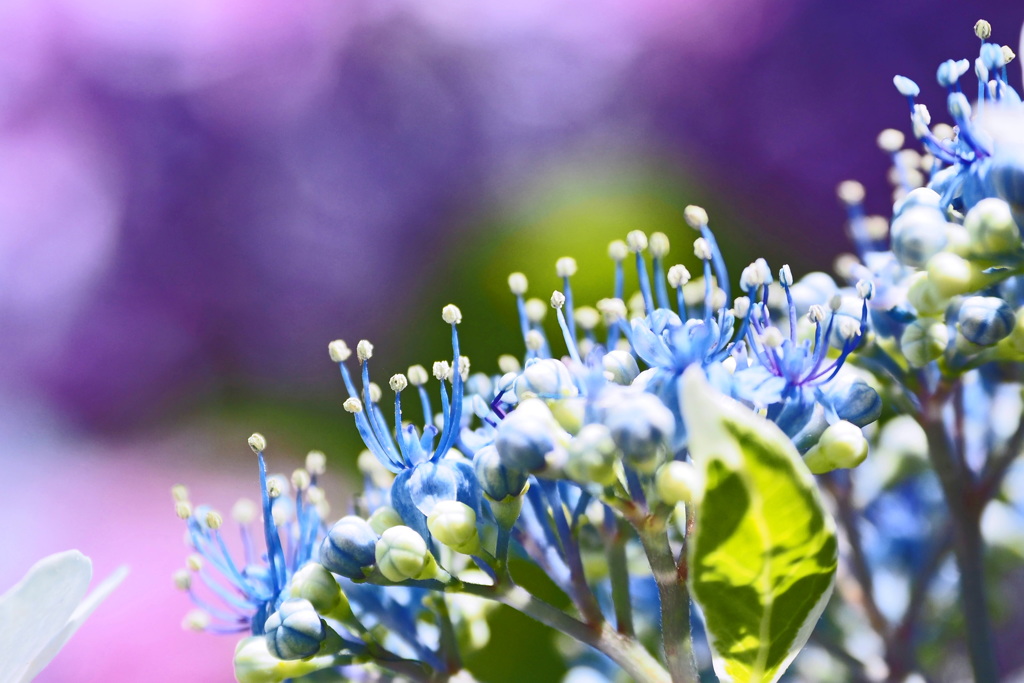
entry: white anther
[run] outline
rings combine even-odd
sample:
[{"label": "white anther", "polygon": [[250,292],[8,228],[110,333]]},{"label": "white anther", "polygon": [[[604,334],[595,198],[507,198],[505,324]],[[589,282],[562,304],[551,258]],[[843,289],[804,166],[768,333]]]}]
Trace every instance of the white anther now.
[{"label": "white anther", "polygon": [[687,284],[691,280],[691,275],[687,268],[680,264],[671,266],[667,273],[667,278],[670,286],[675,289]]},{"label": "white anther", "polygon": [[512,293],[517,296],[521,296],[526,293],[528,286],[528,281],[525,275],[520,272],[514,272],[508,276],[508,285]]},{"label": "white anther", "polygon": [[734,300],[733,309],[734,315],[739,319],[745,319],[749,313],[751,303],[749,297],[744,296],[738,297]]},{"label": "white anther", "polygon": [[708,224],[709,219],[706,210],[699,206],[693,205],[688,205],[684,210],[684,218],[690,227],[697,229]]},{"label": "white anther", "polygon": [[587,306],[578,307],[574,312],[574,317],[576,324],[584,330],[589,331],[595,328],[600,323],[600,314],[595,308]]},{"label": "white anther", "polygon": [[813,323],[818,324],[822,322],[828,315],[826,308],[818,304],[814,304],[809,307],[807,315],[808,319]]},{"label": "white anther", "polygon": [[310,486],[306,493],[308,500],[315,505],[324,501],[325,495],[324,490],[316,486]]},{"label": "white anther", "polygon": [[547,304],[542,300],[535,298],[530,298],[525,303],[525,312],[528,321],[534,324],[538,324],[542,322],[546,315],[548,308]]},{"label": "white anther", "polygon": [[1007,45],[1002,45],[1001,49],[1004,65],[1008,64],[1013,61],[1016,56],[1013,50]]},{"label": "white anther", "polygon": [[860,322],[852,318],[843,316],[838,322],[837,327],[839,336],[845,340],[853,338],[860,334],[861,330]]},{"label": "white anther", "polygon": [[833,265],[833,269],[840,278],[845,279],[851,279],[853,272],[861,265],[859,260],[854,254],[844,253],[836,257]]},{"label": "white anther", "polygon": [[357,397],[350,397],[343,402],[343,407],[348,413],[357,414],[363,411],[363,407],[362,403]]},{"label": "white anther", "polygon": [[371,402],[375,403],[379,403],[382,396],[382,392],[380,386],[374,382],[370,382],[368,387],[368,391],[370,398]]},{"label": "white anther", "polygon": [[468,356],[460,355],[458,359],[459,375],[464,382],[468,380],[470,369],[470,360]]},{"label": "white anther", "polygon": [[410,383],[414,386],[422,386],[429,380],[429,376],[425,368],[421,365],[417,364],[409,367],[407,371],[407,375]]},{"label": "white anther", "polygon": [[627,309],[625,304],[620,298],[608,298],[597,301],[597,307],[604,320],[606,325],[610,325],[626,318],[627,314]]},{"label": "white anther", "polygon": [[253,433],[248,439],[248,445],[255,453],[259,453],[265,450],[267,446],[266,438],[261,433]]},{"label": "white anther", "polygon": [[645,233],[639,230],[629,231],[626,237],[626,241],[629,251],[636,253],[644,251],[648,245],[648,239]]},{"label": "white anther", "polygon": [[905,137],[903,133],[896,129],[889,128],[882,131],[877,138],[877,145],[883,151],[890,153],[895,153],[902,149],[905,141]]},{"label": "white anther", "polygon": [[555,266],[557,276],[562,278],[571,277],[577,273],[577,263],[575,259],[571,257],[562,257],[557,260]]},{"label": "white anther", "polygon": [[874,293],[874,283],[868,280],[859,280],[856,285],[856,290],[861,298],[866,300],[870,300]]},{"label": "white anther", "polygon": [[300,468],[293,471],[291,478],[292,486],[299,491],[303,491],[309,487],[311,483],[311,474],[304,469]]},{"label": "white anther", "polygon": [[781,331],[774,327],[768,327],[761,336],[762,342],[766,348],[778,348],[784,343],[784,337]]},{"label": "white anther", "polygon": [[334,362],[339,363],[343,362],[349,358],[351,354],[351,350],[343,340],[338,339],[329,343],[328,347],[330,359]]},{"label": "white anther", "polygon": [[566,300],[565,295],[561,292],[556,290],[552,293],[550,301],[551,307],[557,309],[561,309],[565,304]]},{"label": "white anther", "polygon": [[256,505],[252,500],[245,498],[241,498],[232,506],[232,518],[239,524],[243,525],[251,523],[256,518],[257,510]]},{"label": "white anther", "polygon": [[793,284],[793,275],[790,266],[787,264],[780,269],[779,278],[780,283],[785,287],[791,287]]},{"label": "white anther", "polygon": [[521,365],[518,359],[514,356],[508,354],[504,354],[499,357],[497,361],[499,369],[503,374],[516,373],[521,372]]},{"label": "white anther", "polygon": [[987,40],[991,35],[992,28],[990,23],[983,19],[979,19],[974,26],[975,35],[982,40]]},{"label": "white anther", "polygon": [[885,217],[878,215],[867,216],[864,222],[865,232],[868,238],[872,240],[879,241],[885,239],[888,234],[889,228],[888,220]]},{"label": "white anther", "polygon": [[213,510],[207,512],[205,520],[207,526],[213,530],[217,530],[223,525],[223,518],[219,513]]},{"label": "white anther", "polygon": [[857,205],[864,201],[865,191],[862,184],[853,180],[848,180],[840,183],[837,188],[837,196],[842,202],[848,205]]},{"label": "white anther", "polygon": [[767,262],[764,258],[759,258],[754,261],[753,265],[757,270],[759,278],[762,284],[768,284],[772,283],[772,274]]},{"label": "white anther", "polygon": [[531,330],[526,334],[525,341],[526,347],[532,351],[538,351],[542,349],[545,342],[544,337],[538,330]]},{"label": "white anther", "polygon": [[710,246],[706,239],[700,237],[695,240],[693,246],[695,256],[703,261],[710,260],[712,257],[712,251]]},{"label": "white anther", "polygon": [[267,493],[269,498],[275,499],[281,496],[282,490],[280,483],[277,479],[269,478],[267,481]]},{"label": "white anther", "polygon": [[446,361],[437,361],[433,363],[432,370],[433,376],[440,381],[450,378],[451,368],[450,364]]},{"label": "white anther", "polygon": [[178,484],[172,487],[171,492],[173,500],[177,502],[184,501],[188,501],[189,497],[187,488],[183,485]]},{"label": "white anther", "polygon": [[322,451],[314,450],[308,453],[305,460],[305,468],[310,474],[316,476],[324,474],[326,470],[326,456]]},{"label": "white anther", "polygon": [[397,393],[406,389],[408,385],[408,380],[406,376],[400,373],[399,373],[392,376],[389,381],[389,385],[392,390]]},{"label": "white anther", "polygon": [[373,353],[373,345],[366,339],[358,341],[356,351],[359,362],[364,362],[371,358]]},{"label": "white anther", "polygon": [[937,123],[932,130],[932,134],[937,138],[941,140],[950,140],[954,139],[956,132],[951,125],[944,123]]},{"label": "white anther", "polygon": [[193,572],[197,572],[201,570],[204,564],[203,559],[200,555],[193,553],[186,558],[186,567]]},{"label": "white anther", "polygon": [[189,590],[191,586],[191,574],[186,570],[182,569],[174,572],[173,577],[173,581],[176,588],[183,591]]},{"label": "white anther", "polygon": [[669,238],[663,232],[655,232],[651,234],[649,241],[649,246],[652,256],[656,258],[662,258],[669,253],[670,245]]},{"label": "white anther", "polygon": [[186,630],[197,631],[203,631],[209,626],[210,618],[207,613],[198,609],[190,611],[183,619],[182,625]]},{"label": "white anther", "polygon": [[625,259],[628,254],[628,246],[623,240],[614,240],[608,244],[608,256],[614,261],[619,262]]},{"label": "white anther", "polygon": [[462,314],[460,309],[454,304],[448,304],[442,308],[442,318],[444,322],[450,325],[456,325],[462,322]]},{"label": "white anther", "polygon": [[189,519],[192,515],[192,506],[187,500],[175,501],[175,513],[180,519],[185,520]]}]

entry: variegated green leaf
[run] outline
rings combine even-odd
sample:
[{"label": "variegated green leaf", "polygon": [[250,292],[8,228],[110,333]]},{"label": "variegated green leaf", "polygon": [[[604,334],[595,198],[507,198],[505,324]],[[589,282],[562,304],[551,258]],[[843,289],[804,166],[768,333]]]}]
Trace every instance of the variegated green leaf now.
[{"label": "variegated green leaf", "polygon": [[689,574],[691,592],[703,611],[712,646],[716,671],[722,682],[776,682],[805,643],[831,595],[837,564],[837,545],[834,522],[824,508],[813,477],[789,440],[776,426],[744,406],[712,389],[699,368],[693,367],[684,375],[682,405],[688,432],[690,455],[704,479],[704,492],[697,509],[695,533],[689,544]]}]

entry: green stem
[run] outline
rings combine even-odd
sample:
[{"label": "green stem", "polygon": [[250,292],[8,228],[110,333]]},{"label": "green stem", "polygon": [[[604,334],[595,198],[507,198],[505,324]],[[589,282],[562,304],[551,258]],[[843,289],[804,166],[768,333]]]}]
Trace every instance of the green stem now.
[{"label": "green stem", "polygon": [[676,565],[669,542],[665,519],[656,517],[648,517],[634,523],[645,551],[658,588],[661,605],[661,620],[664,649],[669,671],[674,683],[697,683],[699,679],[693,648],[690,625],[690,601],[685,576],[685,564]]},{"label": "green stem", "polygon": [[958,565],[961,597],[969,655],[976,682],[998,681],[998,669],[994,648],[993,634],[988,609],[984,577],[984,545],[980,529],[980,520],[985,501],[975,494],[974,478],[972,473],[962,465],[963,459],[953,452],[956,435],[951,439],[943,419],[943,410],[948,393],[940,391],[923,402],[924,410],[918,419],[927,436],[930,460],[938,476],[950,513],[954,554]]},{"label": "green stem", "polygon": [[489,586],[474,584],[463,584],[458,588],[463,592],[495,600],[515,609],[537,621],[593,647],[606,655],[619,665],[637,683],[669,683],[672,679],[658,661],[637,640],[620,635],[607,623],[596,626],[583,623],[531,594],[517,585]]},{"label": "green stem", "polygon": [[446,670],[449,674],[454,673],[462,669],[462,663],[457,640],[444,593],[437,593],[432,596],[436,613],[439,630],[439,654],[445,663]]},{"label": "green stem", "polygon": [[626,553],[625,549],[627,537],[625,523],[616,518],[606,541],[606,548],[612,592],[612,597],[616,621],[616,625],[618,632],[626,636],[634,636],[634,629]]}]

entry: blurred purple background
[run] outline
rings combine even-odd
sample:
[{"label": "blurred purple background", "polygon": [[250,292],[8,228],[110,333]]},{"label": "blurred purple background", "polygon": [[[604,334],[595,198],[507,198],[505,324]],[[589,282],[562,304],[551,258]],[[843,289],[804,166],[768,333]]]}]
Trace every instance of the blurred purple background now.
[{"label": "blurred purple background", "polygon": [[[230,506],[249,460],[211,461],[224,444],[217,427],[173,420],[213,397],[251,392],[273,401],[336,395],[336,378],[325,361],[327,340],[401,332],[395,346],[415,342],[405,329],[425,291],[446,297],[444,278],[424,279],[454,269],[496,210],[514,211],[522,188],[565,160],[669,170],[691,180],[684,202],[728,205],[730,222],[717,228],[735,250],[792,263],[795,271],[826,267],[846,247],[833,187],[848,176],[864,181],[872,210],[887,210],[886,159],[873,145],[879,129],[907,126],[905,104],[890,83],[897,71],[919,81],[936,120],[946,119],[933,71],[944,58],[974,57],[973,23],[983,16],[994,25],[994,40],[1017,46],[1024,4],[1003,2],[984,7],[928,2],[815,3],[804,0],[413,1],[9,0],[0,4],[0,398],[9,408],[0,424],[16,446],[0,457],[19,493],[4,500],[7,520],[0,587],[6,587],[43,553],[76,545],[95,558],[100,575],[125,561],[134,573],[40,680],[227,681],[231,642],[179,632],[186,603],[167,578],[185,557],[166,490],[179,480],[198,481],[220,507]],[[659,229],[638,215],[620,229]]]}]

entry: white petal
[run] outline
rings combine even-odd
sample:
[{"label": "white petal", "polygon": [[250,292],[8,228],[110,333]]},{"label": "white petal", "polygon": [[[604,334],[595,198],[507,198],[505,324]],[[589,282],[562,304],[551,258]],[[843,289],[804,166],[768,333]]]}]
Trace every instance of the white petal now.
[{"label": "white petal", "polygon": [[100,603],[104,601],[115,588],[121,583],[128,573],[128,567],[122,566],[110,575],[85,598],[74,611],[69,620],[60,632],[56,634],[36,656],[22,677],[19,683],[27,683],[42,671],[58,653],[63,646],[91,614]]},{"label": "white petal", "polygon": [[92,571],[90,560],[80,552],[72,550],[49,556],[35,564],[21,581],[0,598],[0,683],[13,683],[21,680],[34,659],[63,628],[86,594]]}]

